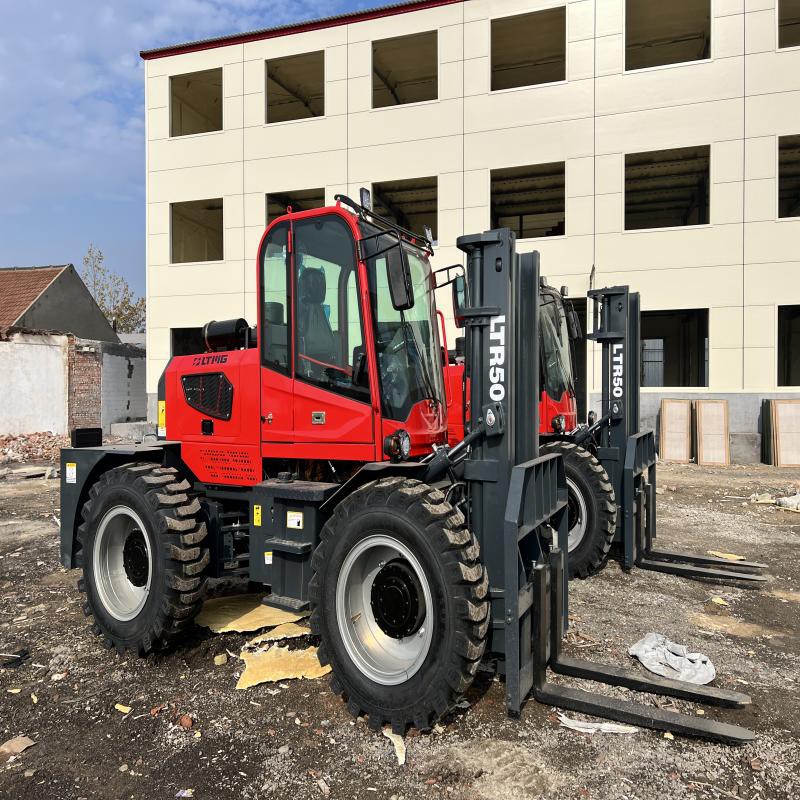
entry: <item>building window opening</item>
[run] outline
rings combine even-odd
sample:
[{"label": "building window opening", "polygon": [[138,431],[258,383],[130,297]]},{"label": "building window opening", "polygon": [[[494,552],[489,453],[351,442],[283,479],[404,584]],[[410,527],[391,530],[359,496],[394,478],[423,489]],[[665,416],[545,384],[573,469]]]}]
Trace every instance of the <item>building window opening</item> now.
[{"label": "building window opening", "polygon": [[394,220],[397,224],[420,235],[424,235],[426,226],[430,228],[435,242],[438,237],[438,179],[434,176],[420,178],[376,183],[372,185],[373,209],[379,215]]},{"label": "building window opening", "polygon": [[711,0],[671,0],[665,3],[658,0],[626,0],[625,41],[626,52],[625,56],[626,70],[632,70],[709,59],[711,46]]},{"label": "building window opening", "polygon": [[171,204],[171,261],[173,264],[223,260],[223,198],[212,199]]},{"label": "building window opening", "polygon": [[267,124],[323,116],[325,112],[325,81],[324,50],[266,60],[266,120]]},{"label": "building window opening", "polygon": [[325,188],[314,188],[316,189],[296,190],[266,194],[266,224],[270,225],[272,221],[286,213],[288,207],[291,207],[293,212],[298,212],[325,207]]},{"label": "building window opening", "polygon": [[372,45],[372,87],[373,109],[438,99],[438,47],[436,30],[374,41]]},{"label": "building window opening", "polygon": [[710,211],[709,187],[710,183],[710,145],[629,154],[625,155],[625,230],[631,230],[708,224]]},{"label": "building window opening", "polygon": [[188,327],[186,328],[174,328],[170,329],[171,341],[171,357],[197,354],[205,352],[201,327]]},{"label": "building window opening", "polygon": [[800,135],[779,136],[779,218],[800,217]]},{"label": "building window opening", "polygon": [[778,308],[778,386],[800,386],[800,305],[784,306]]},{"label": "building window opening", "polygon": [[491,90],[495,91],[526,86],[532,86],[566,80],[566,9],[564,6],[525,14],[491,20]]},{"label": "building window opening", "polygon": [[222,130],[223,125],[222,98],[222,68],[208,70],[174,76],[170,77],[170,135],[174,137]]},{"label": "building window opening", "polygon": [[493,170],[491,174],[491,224],[493,228],[508,227],[521,239],[565,235],[565,162],[552,163]]},{"label": "building window opening", "polygon": [[778,0],[779,28],[779,48],[784,48],[800,46],[800,0]]},{"label": "building window opening", "polygon": [[708,309],[688,309],[684,310],[641,312],[642,366],[642,387],[697,387],[708,386]]}]

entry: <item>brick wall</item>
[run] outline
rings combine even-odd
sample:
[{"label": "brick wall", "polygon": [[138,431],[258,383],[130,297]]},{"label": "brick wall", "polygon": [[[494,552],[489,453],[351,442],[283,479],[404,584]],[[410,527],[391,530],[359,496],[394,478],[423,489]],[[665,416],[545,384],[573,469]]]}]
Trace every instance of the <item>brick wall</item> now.
[{"label": "brick wall", "polygon": [[101,427],[101,390],[102,356],[98,342],[81,342],[71,338],[68,353],[69,394],[68,399],[68,430],[78,427]]}]

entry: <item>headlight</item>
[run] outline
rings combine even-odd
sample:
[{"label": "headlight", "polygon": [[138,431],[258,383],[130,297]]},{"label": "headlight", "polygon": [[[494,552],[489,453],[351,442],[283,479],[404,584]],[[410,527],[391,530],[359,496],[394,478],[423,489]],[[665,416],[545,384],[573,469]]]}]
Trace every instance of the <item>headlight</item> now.
[{"label": "headlight", "polygon": [[597,419],[597,415],[595,411],[589,411],[587,417],[587,422],[590,427],[596,423]]},{"label": "headlight", "polygon": [[384,453],[393,461],[401,461],[409,458],[411,447],[411,442],[409,434],[404,429],[400,429],[385,437],[384,442]]},{"label": "headlight", "polygon": [[553,418],[551,425],[554,432],[562,435],[565,431],[565,419],[563,415],[558,415]]}]

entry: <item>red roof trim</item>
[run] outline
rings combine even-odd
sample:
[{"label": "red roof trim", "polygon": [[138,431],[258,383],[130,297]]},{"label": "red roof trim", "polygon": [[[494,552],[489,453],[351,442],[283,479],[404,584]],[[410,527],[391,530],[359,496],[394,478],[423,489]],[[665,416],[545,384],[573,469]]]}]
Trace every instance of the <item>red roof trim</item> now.
[{"label": "red roof trim", "polygon": [[200,41],[154,49],[141,51],[141,59],[148,60],[257,41],[345,25],[464,2],[466,0],[416,0],[416,1],[363,11],[352,12],[327,18],[240,34],[236,34]]}]

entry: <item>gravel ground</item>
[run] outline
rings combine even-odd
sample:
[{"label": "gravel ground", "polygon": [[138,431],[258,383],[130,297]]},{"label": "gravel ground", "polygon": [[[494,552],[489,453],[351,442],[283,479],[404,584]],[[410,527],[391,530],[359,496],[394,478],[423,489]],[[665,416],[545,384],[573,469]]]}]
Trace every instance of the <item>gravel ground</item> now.
[{"label": "gravel ground", "polygon": [[[655,572],[623,573],[615,562],[591,579],[570,584],[572,623],[566,651],[609,663],[628,664],[627,647],[651,629],[708,654],[718,669],[715,684],[750,692],[754,705],[739,712],[708,708],[709,716],[751,727],[759,736],[752,746],[733,748],[643,730],[633,735],[585,735],[560,727],[553,709],[529,700],[519,721],[505,717],[502,684],[483,671],[466,697],[471,707],[459,709],[431,733],[409,735],[407,765],[398,766],[391,741],[351,718],[323,679],[234,690],[243,664],[235,657],[215,667],[214,655],[239,652],[248,635],[213,635],[198,627],[174,651],[144,660],[116,657],[88,633],[76,585],[78,575],[58,565],[58,480],[0,481],[0,653],[27,646],[32,656],[22,667],[0,670],[0,742],[23,733],[37,744],[0,768],[0,796],[19,798],[174,798],[182,790],[194,790],[194,798],[419,798],[643,798],[721,798],[777,800],[800,797],[800,728],[798,603],[800,592],[800,515],[745,501],[753,492],[789,493],[800,489],[800,472],[756,466],[713,469],[693,466],[660,467],[659,544],[701,551],[717,548],[769,563],[770,582],[759,591],[688,581]],[[694,705],[597,686],[600,691],[696,713]],[[190,730],[177,723],[182,714],[193,718]],[[131,707],[130,714],[119,713],[114,704]],[[719,596],[729,605],[712,603]]]}]

